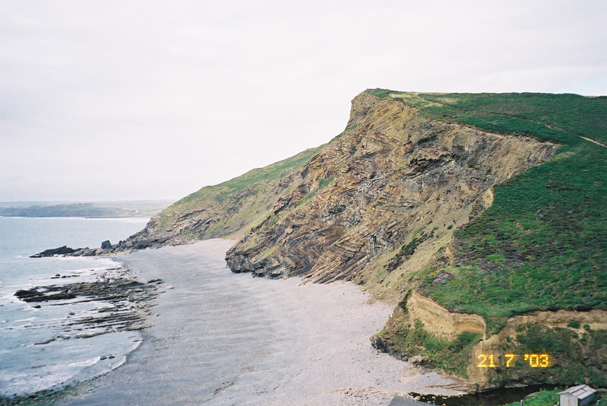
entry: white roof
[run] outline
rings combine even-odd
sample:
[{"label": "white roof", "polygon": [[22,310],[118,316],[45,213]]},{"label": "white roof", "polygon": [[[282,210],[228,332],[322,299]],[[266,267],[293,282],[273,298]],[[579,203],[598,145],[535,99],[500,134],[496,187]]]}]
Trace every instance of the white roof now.
[{"label": "white roof", "polygon": [[563,394],[567,394],[572,395],[579,399],[584,399],[594,394],[596,391],[587,385],[580,385],[578,386],[572,387],[564,391],[559,393],[559,395]]}]

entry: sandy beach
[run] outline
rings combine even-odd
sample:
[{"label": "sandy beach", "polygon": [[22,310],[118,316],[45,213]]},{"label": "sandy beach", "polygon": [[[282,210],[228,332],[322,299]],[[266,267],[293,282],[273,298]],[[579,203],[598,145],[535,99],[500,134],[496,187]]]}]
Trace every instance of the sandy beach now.
[{"label": "sandy beach", "polygon": [[403,395],[409,392],[456,394],[440,386],[453,382],[434,373],[412,374],[409,364],[378,352],[370,346],[369,337],[380,330],[392,311],[392,306],[381,303],[369,304],[370,296],[354,284],[339,282],[325,285],[303,284],[299,278],[275,280],[252,278],[250,274],[234,274],[225,266],[224,253],[234,242],[229,240],[210,240],[191,245],[144,251],[116,258],[141,281],[160,278],[164,280],[153,310],[153,326],[144,331],[142,344],[130,354],[124,365],[88,385],[64,404],[74,405],[389,405],[395,395]]}]

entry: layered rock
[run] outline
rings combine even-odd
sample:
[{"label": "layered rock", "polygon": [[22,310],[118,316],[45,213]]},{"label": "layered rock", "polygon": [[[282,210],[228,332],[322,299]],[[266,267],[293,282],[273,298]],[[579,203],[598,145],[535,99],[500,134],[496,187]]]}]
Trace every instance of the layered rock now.
[{"label": "layered rock", "polygon": [[556,149],[554,144],[540,142],[531,138],[493,134],[464,126],[431,121],[421,116],[418,110],[392,98],[380,99],[363,92],[353,100],[350,119],[345,132],[312,157],[299,172],[290,177],[291,184],[277,201],[269,214],[227,253],[226,260],[233,272],[250,272],[271,277],[301,275],[312,281],[327,282],[339,279],[352,280],[368,267],[383,263],[383,268],[389,272],[402,265],[416,250],[419,245],[437,240],[449,233],[452,227],[450,220],[462,215],[468,219],[475,216],[491,203],[491,187],[550,158]]},{"label": "layered rock", "polygon": [[[63,305],[67,303],[92,303],[103,304],[102,308],[94,306],[85,312],[83,316],[71,317],[75,313],[70,313],[70,320],[62,321],[61,325],[62,335],[45,342],[36,344],[47,344],[53,341],[75,338],[86,338],[118,331],[138,330],[151,326],[152,320],[148,318],[152,314],[153,301],[159,294],[159,286],[165,282],[159,279],[151,280],[144,283],[131,278],[126,269],[119,269],[114,277],[103,278],[92,282],[84,282],[38,286],[24,290],[18,290],[14,295],[19,299],[28,303],[32,303],[35,307]],[[57,275],[51,279],[65,278],[66,276]]]}]

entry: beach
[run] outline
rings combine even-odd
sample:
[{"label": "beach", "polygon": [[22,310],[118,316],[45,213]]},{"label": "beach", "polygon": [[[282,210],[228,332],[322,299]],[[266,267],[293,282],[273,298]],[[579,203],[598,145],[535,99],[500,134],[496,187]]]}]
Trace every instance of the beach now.
[{"label": "beach", "polygon": [[129,355],[124,365],[84,386],[61,404],[68,405],[330,405],[389,405],[395,395],[405,395],[409,392],[447,394],[457,393],[444,387],[454,382],[433,372],[420,374],[411,369],[408,363],[376,351],[370,344],[369,337],[380,330],[392,312],[393,305],[371,301],[371,296],[352,283],[303,284],[300,278],[272,280],[253,277],[249,274],[233,274],[225,265],[224,254],[235,241],[216,239],[189,245],[142,251],[116,257],[140,282],[162,278],[159,296],[154,300],[148,328],[144,330],[142,344]]}]

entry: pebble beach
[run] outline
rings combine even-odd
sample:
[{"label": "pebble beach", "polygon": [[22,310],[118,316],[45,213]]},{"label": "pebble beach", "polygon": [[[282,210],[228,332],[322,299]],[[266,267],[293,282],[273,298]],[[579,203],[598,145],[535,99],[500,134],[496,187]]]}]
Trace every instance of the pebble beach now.
[{"label": "pebble beach", "polygon": [[143,251],[115,258],[139,281],[163,279],[159,294],[152,304],[150,327],[143,331],[143,341],[121,367],[85,385],[61,403],[67,405],[294,405],[389,405],[395,395],[405,396],[409,392],[447,394],[457,394],[447,388],[453,381],[434,373],[417,373],[408,363],[376,351],[370,344],[369,337],[380,330],[392,312],[392,305],[371,301],[371,296],[352,283],[303,284],[300,278],[273,280],[232,273],[225,265],[224,254],[235,241],[216,239],[190,245]]}]

